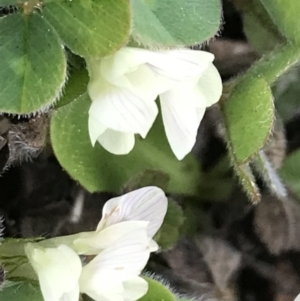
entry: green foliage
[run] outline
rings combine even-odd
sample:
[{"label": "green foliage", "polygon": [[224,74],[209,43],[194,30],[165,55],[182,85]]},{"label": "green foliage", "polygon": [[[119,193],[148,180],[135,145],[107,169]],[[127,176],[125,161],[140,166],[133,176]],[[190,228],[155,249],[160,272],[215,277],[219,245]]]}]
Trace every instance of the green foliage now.
[{"label": "green foliage", "polygon": [[300,73],[300,69],[299,65],[292,68],[277,81],[276,85],[273,90],[275,101],[276,110],[280,116],[284,120],[288,120],[293,114],[299,103],[300,88],[299,81]]},{"label": "green foliage", "polygon": [[188,1],[176,0],[155,0],[151,1],[139,0],[132,0],[133,18],[133,30],[132,34],[134,39],[148,47],[159,46],[171,46],[194,45],[205,41],[215,35],[219,29],[221,18],[221,4],[220,0],[192,0]]},{"label": "green foliage", "polygon": [[168,203],[168,209],[162,226],[154,238],[162,249],[167,249],[171,247],[179,240],[181,232],[181,227],[184,223],[184,219],[183,212],[179,205],[173,200],[169,198]]},{"label": "green foliage", "polygon": [[300,162],[300,151],[296,151],[288,156],[285,160],[279,172],[280,175],[285,182],[288,183],[289,188],[297,195],[300,196],[300,180],[299,182],[300,176],[300,168],[299,170]]},{"label": "green foliage", "polygon": [[65,88],[62,96],[56,105],[56,108],[63,106],[71,102],[80,95],[84,94],[86,92],[86,88],[89,80],[88,73],[86,69],[78,69],[80,70],[75,70],[71,73],[67,84]]},{"label": "green foliage", "polygon": [[124,189],[127,192],[135,190],[143,187],[150,186],[156,186],[166,191],[168,187],[170,180],[170,176],[166,173],[164,171],[158,170],[147,169],[135,175],[125,184]]},{"label": "green foliage", "polygon": [[263,77],[266,82],[267,82],[269,86],[273,85],[280,76],[284,74],[287,70],[295,65],[299,61],[300,57],[300,51],[297,46],[293,45],[289,43],[287,44],[278,46],[274,50],[267,54],[262,57],[260,61],[253,65],[247,73],[243,76],[247,81],[254,80],[258,77]]},{"label": "green foliage", "polygon": [[1,40],[0,53],[1,58],[0,65],[0,112],[15,113],[23,114],[33,112],[51,104],[57,99],[60,94],[66,78],[66,61],[60,40],[53,28],[44,18],[37,14],[28,15],[15,14],[0,19],[0,36]]},{"label": "green foliage", "polygon": [[279,0],[261,0],[261,2],[264,6],[273,20],[274,22],[285,37],[292,42],[300,46],[300,22],[299,18],[300,2],[297,0],[291,0],[287,1]]},{"label": "green foliage", "polygon": [[43,301],[43,298],[39,288],[38,284],[35,284],[27,282],[10,282],[12,283],[7,283],[4,288],[0,291],[0,300],[18,301],[22,300],[23,301]]},{"label": "green foliage", "polygon": [[131,177],[147,169],[159,169],[171,175],[170,184],[168,190],[177,193],[182,193],[193,194],[197,192],[199,172],[195,158],[191,155],[187,156],[183,161],[178,161],[172,153],[164,132],[161,118],[156,122],[145,140],[136,136],[136,144],[132,152],[128,155],[118,156],[112,154],[103,149],[97,142],[93,148],[89,139],[88,128],[88,112],[91,102],[87,94],[84,94],[69,104],[58,109],[52,118],[51,125],[51,138],[54,151],[60,163],[69,173],[74,179],[79,181],[88,191],[119,191]]},{"label": "green foliage", "polygon": [[263,147],[271,131],[274,119],[273,100],[271,91],[266,81],[262,78],[251,79],[253,80],[243,79],[233,90],[229,99],[221,106],[224,114],[228,138],[228,143],[230,152],[233,157],[237,165],[243,164],[249,162],[252,157]]},{"label": "green foliage", "polygon": [[239,1],[241,0],[232,0],[243,13],[243,20],[244,30],[250,43],[255,49],[261,53],[264,53],[274,49],[277,45],[284,42],[285,40],[278,30],[276,26],[270,18],[264,7],[259,0]]},{"label": "green foliage", "polygon": [[70,48],[74,53],[86,57],[101,57],[113,53],[125,44],[129,38],[131,22],[131,9],[128,0],[107,1],[103,0],[70,1],[64,0],[47,0],[42,3],[35,0],[24,2],[14,0],[10,1],[2,0],[0,5],[19,4],[17,13],[0,18],[0,35],[1,41],[0,54],[2,58],[0,65],[0,112],[19,114],[27,114],[44,109],[51,105],[59,98],[66,79],[66,68],[67,64],[63,44]]},{"label": "green foliage", "polygon": [[[265,55],[234,83],[234,88],[226,102],[221,105],[224,113],[229,152],[233,166],[241,181],[244,188],[255,203],[260,199],[258,190],[256,186],[252,172],[248,164],[249,160],[262,148],[268,137],[271,130],[274,116],[272,105],[272,96],[270,88],[279,77],[299,61],[300,57],[299,41],[300,41],[299,29],[296,25],[299,21],[298,15],[299,9],[299,1],[263,0],[259,2],[256,0],[249,1],[237,0],[232,0],[244,13],[246,17],[246,34],[249,34],[250,41],[253,40],[259,50],[263,52],[267,49],[275,49]],[[269,188],[280,178],[272,173],[268,172],[266,168],[256,160],[256,168],[260,169],[265,171],[263,175],[265,181],[269,182]],[[270,46],[261,41],[263,36],[267,36],[272,40]],[[259,24],[263,27],[261,31],[258,30]],[[273,177],[273,184],[270,181],[271,174]],[[243,100],[247,102],[243,108]],[[257,41],[263,43],[258,46]],[[247,23],[247,15],[250,22]],[[253,28],[253,23],[257,23]],[[282,35],[277,30],[276,25]],[[278,194],[278,190],[273,192]],[[282,45],[275,46],[277,43]],[[285,38],[290,42],[286,42]],[[269,16],[264,11],[266,10]]]},{"label": "green foliage", "polygon": [[229,196],[235,183],[231,175],[230,170],[230,159],[226,156],[221,160],[212,168],[205,172],[201,170],[199,185],[199,193],[198,195],[205,199],[213,201],[223,200]]},{"label": "green foliage", "polygon": [[113,0],[115,1],[97,0],[72,1],[66,0],[44,0],[43,15],[55,29],[65,45],[78,55],[85,57],[101,57],[113,53],[127,42],[129,35],[131,20],[131,14],[129,0]]},{"label": "green foliage", "polygon": [[148,283],[149,286],[147,294],[138,300],[139,301],[175,301],[176,299],[175,297],[169,289],[164,286],[164,285],[157,281],[148,277],[144,277],[144,278]]}]

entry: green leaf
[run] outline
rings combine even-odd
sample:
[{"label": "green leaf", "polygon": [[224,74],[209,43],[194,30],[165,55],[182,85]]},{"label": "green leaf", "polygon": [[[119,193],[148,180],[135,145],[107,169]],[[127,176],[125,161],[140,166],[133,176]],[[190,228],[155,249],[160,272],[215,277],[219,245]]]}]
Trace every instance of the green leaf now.
[{"label": "green leaf", "polygon": [[114,191],[119,192],[120,190],[130,178],[146,169],[159,169],[171,175],[169,191],[180,193],[193,194],[197,192],[199,180],[199,171],[196,160],[192,155],[188,155],[184,160],[178,161],[173,154],[167,141],[163,127],[161,118],[158,119],[145,140],[136,136],[136,144],[132,152],[127,155],[119,156],[111,154],[105,150],[97,143],[95,147],[92,147],[89,137],[88,130],[88,112],[91,102],[86,93],[66,106],[59,108],[52,118],[50,128],[52,144],[55,153],[60,163],[69,173],[73,178],[81,183],[85,188],[91,192],[98,191]]},{"label": "green leaf", "polygon": [[277,25],[279,29],[286,38],[300,46],[300,21],[299,16],[300,2],[297,0],[291,0],[287,1],[279,0],[260,0],[266,9],[276,25]]},{"label": "green leaf", "polygon": [[143,278],[148,282],[148,286],[149,285],[147,294],[138,300],[139,301],[176,301],[175,297],[169,289],[159,282],[153,279],[146,277]]},{"label": "green leaf", "polygon": [[43,298],[40,290],[38,285],[36,285],[26,282],[16,282],[14,283],[10,283],[5,286],[0,292],[0,300],[18,301],[22,300],[23,301],[43,301]]},{"label": "green leaf", "polygon": [[84,57],[101,57],[113,53],[123,46],[129,38],[131,22],[131,12],[129,0],[116,0],[112,1],[102,0],[82,0],[78,1],[62,0],[43,0],[44,5],[42,13],[44,18],[48,20],[56,30],[66,46],[71,49],[74,53]]},{"label": "green leaf", "polygon": [[155,46],[160,45],[165,46],[192,45],[198,44],[207,40],[216,34],[219,28],[221,19],[221,4],[220,0],[191,0],[187,1],[177,0],[154,0],[150,1],[142,0],[132,0],[131,4],[133,12],[133,30],[132,35],[135,40],[142,43],[146,46]]},{"label": "green leaf", "polygon": [[285,42],[285,40],[282,36],[278,30],[276,26],[268,15],[264,7],[259,0],[244,1],[236,0],[232,0],[232,1],[240,11],[242,13],[243,19],[244,30],[248,40],[252,46],[261,53],[274,49],[277,44]]},{"label": "green leaf", "polygon": [[299,196],[300,196],[300,180],[299,182],[300,176],[300,168],[299,170],[300,162],[300,151],[296,151],[288,156],[285,160],[279,172],[279,173],[283,180],[292,191]]},{"label": "green leaf", "polygon": [[165,172],[160,170],[147,169],[133,176],[125,185],[124,190],[125,192],[129,192],[143,187],[150,186],[156,186],[166,191],[168,187],[170,180],[170,176],[166,173]]},{"label": "green leaf", "polygon": [[78,95],[82,95],[86,92],[89,79],[88,73],[86,69],[83,69],[79,70],[74,70],[71,74],[68,81],[63,93],[63,95],[60,99],[56,105],[57,108],[65,105],[69,103],[78,97]]},{"label": "green leaf", "polygon": [[229,99],[225,103],[221,104],[225,120],[225,125],[228,137],[228,144],[231,151],[231,154],[238,165],[248,162],[264,145],[270,134],[272,127],[274,118],[273,99],[270,88],[266,81],[262,78],[257,77],[256,79],[252,78],[251,80],[246,78],[237,85],[232,92]]},{"label": "green leaf", "polygon": [[1,61],[0,62],[0,112],[23,114],[29,113],[40,110],[52,104],[58,97],[64,84],[66,76],[66,60],[62,46],[58,36],[50,24],[38,14],[27,15],[15,14],[0,19],[0,35],[1,39],[0,52]]},{"label": "green leaf", "polygon": [[154,238],[155,240],[162,249],[167,249],[171,247],[179,240],[181,232],[180,229],[184,222],[184,217],[183,212],[181,208],[174,200],[170,199],[168,201],[168,208],[163,224],[158,232],[155,236]]}]

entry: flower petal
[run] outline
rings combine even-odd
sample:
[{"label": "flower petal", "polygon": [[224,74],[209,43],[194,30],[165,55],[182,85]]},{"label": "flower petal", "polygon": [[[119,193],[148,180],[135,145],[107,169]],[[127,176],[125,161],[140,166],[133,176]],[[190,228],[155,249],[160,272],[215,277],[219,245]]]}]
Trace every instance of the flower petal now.
[{"label": "flower petal", "polygon": [[139,134],[143,137],[146,136],[154,121],[158,113],[157,106],[154,99],[149,99],[146,94],[144,98],[138,96],[127,89],[122,88],[110,85],[106,85],[106,87],[96,93],[92,88],[92,84],[89,84],[89,92],[93,102],[90,108],[89,113],[90,116],[95,116],[103,125],[116,131]]},{"label": "flower petal", "polygon": [[148,285],[147,281],[140,277],[136,276],[130,279],[123,282],[124,290],[124,301],[134,301],[139,299],[147,293],[148,289]]},{"label": "flower petal", "polygon": [[115,277],[115,273],[108,271],[103,271],[100,276],[100,273],[95,277],[92,276],[87,278],[87,276],[80,279],[80,286],[81,292],[86,294],[90,296],[93,300],[98,301],[124,301],[124,288],[121,280]]},{"label": "flower petal", "polygon": [[168,202],[164,192],[159,187],[145,187],[128,193],[120,197],[111,199],[105,203],[102,213],[102,218],[97,228],[97,232],[111,225],[116,224],[122,221],[149,221],[148,232],[149,237],[153,237],[161,226],[167,210]]},{"label": "flower petal", "polygon": [[[91,255],[96,255],[111,245],[119,239],[126,234],[135,230],[139,228],[147,231],[147,229],[149,222],[143,221],[128,221],[126,222],[121,222],[110,226],[100,231],[96,232],[84,232],[78,235],[82,236],[74,240],[73,245],[74,249],[80,254]],[[149,240],[149,246],[150,244],[152,249],[154,246]]]},{"label": "flower petal", "polygon": [[135,71],[126,75],[127,83],[126,87],[130,90],[135,94],[142,98],[145,98],[154,101],[158,96],[160,94],[170,89],[174,84],[173,82],[165,78],[160,76],[160,77],[151,70],[148,65],[142,65]]},{"label": "flower petal", "polygon": [[68,293],[64,293],[62,297],[61,297],[59,301],[69,301],[78,300],[79,296],[79,285],[77,284],[75,288],[69,292]]},{"label": "flower petal", "polygon": [[159,250],[159,246],[156,242],[155,240],[151,239],[149,243],[149,248],[150,252],[157,252],[155,251]]},{"label": "flower petal", "polygon": [[[149,238],[147,236],[145,229],[140,228],[132,231],[123,236],[113,244],[98,255],[84,267],[79,281],[80,285],[80,291],[89,295],[98,301],[101,300],[109,300],[113,301],[118,300],[125,300],[117,298],[118,295],[122,295],[124,290],[122,282],[140,274],[140,273],[145,266],[149,258],[150,253],[148,247]],[[105,299],[100,299],[106,296],[112,296]],[[111,299],[113,295],[116,299]]]},{"label": "flower petal", "polygon": [[148,58],[151,53],[149,50],[138,48],[128,47],[124,47],[112,55],[104,58],[101,62],[101,74],[108,82],[112,83],[116,83],[116,80],[120,79],[124,75],[136,71],[139,67],[147,62]]},{"label": "flower petal", "polygon": [[164,126],[169,143],[174,153],[179,160],[183,159],[192,149],[195,143],[199,124],[199,119],[196,110],[196,105],[201,95],[194,82],[186,82],[178,86],[178,87],[160,95],[160,101]]},{"label": "flower petal", "polygon": [[62,298],[69,298],[70,301],[78,301],[79,295],[79,291],[76,289],[82,268],[81,262],[79,256],[70,248],[64,245],[61,245],[56,248],[42,248],[30,243],[25,246],[25,252],[31,264],[38,276],[42,293],[45,301],[58,301]]},{"label": "flower petal", "polygon": [[202,75],[199,80],[198,85],[198,87],[206,101],[206,107],[210,106],[218,102],[221,96],[223,87],[222,84],[222,80],[220,75],[218,71],[215,66],[211,64]]},{"label": "flower petal", "polygon": [[116,155],[123,155],[127,154],[134,148],[135,140],[134,134],[130,133],[126,133],[115,131],[111,129],[107,129],[104,133],[99,136],[97,140],[102,146],[105,149],[109,152]]},{"label": "flower petal", "polygon": [[96,142],[100,135],[104,133],[107,128],[100,123],[97,119],[90,115],[88,121],[88,127],[90,139],[93,146],[94,146]]},{"label": "flower petal", "polygon": [[96,278],[99,273],[104,270],[109,271],[113,271],[116,273],[116,277],[120,277],[126,279],[128,275],[139,275],[142,270],[145,266],[150,256],[149,247],[149,239],[144,228],[138,228],[124,235],[100,253],[89,263],[83,268],[82,274],[87,274]]},{"label": "flower petal", "polygon": [[153,71],[157,73],[157,75],[177,81],[181,81],[187,78],[191,78],[196,76],[200,76],[204,72],[214,59],[214,55],[210,53],[202,51],[198,51],[185,49],[178,50],[169,50],[154,52],[149,60],[149,64],[151,65]]}]

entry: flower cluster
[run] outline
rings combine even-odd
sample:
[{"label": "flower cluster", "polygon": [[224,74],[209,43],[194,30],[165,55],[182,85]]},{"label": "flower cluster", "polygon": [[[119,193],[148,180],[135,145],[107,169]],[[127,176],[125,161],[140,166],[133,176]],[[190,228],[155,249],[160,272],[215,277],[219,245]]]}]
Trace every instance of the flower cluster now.
[{"label": "flower cluster", "polygon": [[138,134],[145,138],[157,117],[158,109],[155,100],[159,96],[164,126],[169,143],[174,153],[179,160],[183,159],[191,150],[195,143],[197,131],[206,109],[218,101],[222,91],[222,83],[220,75],[212,63],[214,58],[213,54],[207,52],[184,49],[176,50],[152,51],[138,48],[124,47],[115,54],[99,60],[87,60],[90,77],[88,88],[89,95],[93,101],[89,111],[89,132],[91,141],[93,145],[98,141],[106,150],[114,154],[127,154],[133,149],[135,141],[134,135]]},{"label": "flower cluster", "polygon": [[57,247],[44,247],[45,243],[30,243],[26,245],[25,250],[31,264],[38,276],[42,293],[45,301],[78,301],[80,293],[85,293],[96,301],[133,301],[138,299],[148,291],[148,283],[139,276],[149,259],[150,253],[157,250],[158,246],[152,238],[161,226],[167,210],[167,199],[163,191],[156,187],[145,187],[110,200],[104,205],[102,218],[98,225],[97,230],[59,238],[57,242],[66,241],[65,245],[60,243]]}]

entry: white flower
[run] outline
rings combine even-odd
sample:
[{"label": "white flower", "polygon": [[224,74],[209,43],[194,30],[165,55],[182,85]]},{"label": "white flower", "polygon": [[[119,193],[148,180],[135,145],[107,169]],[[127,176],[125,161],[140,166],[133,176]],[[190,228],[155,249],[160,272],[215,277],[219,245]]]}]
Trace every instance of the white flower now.
[{"label": "white flower", "polygon": [[184,49],[177,50],[153,51],[136,48],[124,47],[113,55],[100,60],[87,60],[90,77],[90,82],[88,88],[89,95],[93,101],[89,111],[89,133],[93,145],[98,141],[105,149],[114,154],[127,154],[134,148],[134,134],[139,134],[145,138],[159,112],[155,100],[159,94],[164,125],[168,140],[173,151],[178,159],[182,159],[191,151],[196,139],[197,130],[203,117],[206,108],[217,102],[221,96],[222,86],[220,75],[212,63],[214,56],[207,52]]},{"label": "white flower", "polygon": [[38,276],[41,290],[45,301],[79,301],[79,283],[78,283],[82,268],[81,262],[79,256],[70,248],[68,246],[62,245],[56,248],[42,248],[35,244],[26,244],[25,251],[33,268]]},{"label": "white flower", "polygon": [[36,244],[27,244],[25,250],[31,264],[38,276],[41,290],[45,301],[79,301],[79,292],[87,294],[96,301],[134,301],[146,294],[148,287],[147,282],[138,276],[146,265],[150,255],[149,239],[145,228],[140,227],[125,234],[100,253],[86,265],[82,267],[81,261],[78,255],[68,246],[62,245],[56,248],[43,248]]},{"label": "white flower", "polygon": [[103,249],[107,247],[123,235],[137,228],[144,228],[147,233],[149,239],[150,249],[152,252],[158,249],[156,242],[152,239],[161,226],[163,222],[167,209],[168,201],[163,190],[157,187],[145,187],[107,201],[103,208],[102,217],[95,232],[86,232],[79,234],[79,238],[75,239],[73,243],[74,249],[82,254],[87,254],[92,255],[97,254]]},{"label": "white flower", "polygon": [[146,281],[139,276],[148,261],[150,253],[148,246],[149,241],[145,231],[138,229],[124,235],[109,247],[103,251],[84,267],[79,281],[80,287],[80,291],[87,294],[96,301],[134,301],[145,295],[148,289],[148,285]]}]

